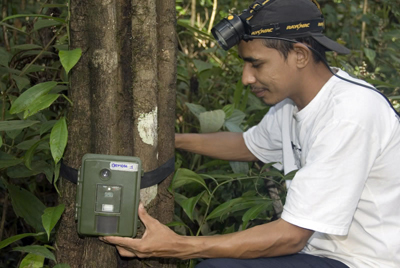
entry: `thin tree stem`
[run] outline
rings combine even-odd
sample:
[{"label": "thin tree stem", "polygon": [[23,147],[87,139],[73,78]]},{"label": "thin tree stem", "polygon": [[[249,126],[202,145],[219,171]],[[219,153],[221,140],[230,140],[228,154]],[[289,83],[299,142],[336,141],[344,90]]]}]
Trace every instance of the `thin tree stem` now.
[{"label": "thin tree stem", "polygon": [[196,14],[196,0],[192,0],[191,9],[191,17],[190,24],[193,28],[195,24]]},{"label": "thin tree stem", "polygon": [[[366,26],[366,22],[364,21],[362,21],[361,38],[361,53],[360,58],[362,63],[363,57],[363,49],[365,46],[365,42]],[[363,15],[364,17],[367,13],[368,5],[368,0],[364,0],[363,11]]]},{"label": "thin tree stem", "polygon": [[[7,34],[8,30],[6,26],[4,24],[3,26],[3,37],[5,45],[6,50],[9,51],[11,50]],[[3,0],[2,12],[2,16],[3,18],[7,17],[8,4],[8,0]]]},{"label": "thin tree stem", "polygon": [[2,215],[0,227],[0,241],[2,241],[2,237],[5,224],[5,222],[8,206],[8,193],[6,193],[4,199]]},{"label": "thin tree stem", "polygon": [[211,16],[209,25],[208,29],[208,33],[211,33],[211,30],[213,26],[216,15],[218,3],[218,0],[214,0],[213,8]]}]

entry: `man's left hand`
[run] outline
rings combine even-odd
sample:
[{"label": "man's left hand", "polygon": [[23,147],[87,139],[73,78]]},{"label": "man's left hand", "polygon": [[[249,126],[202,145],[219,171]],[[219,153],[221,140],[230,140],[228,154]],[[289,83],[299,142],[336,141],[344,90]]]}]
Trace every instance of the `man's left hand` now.
[{"label": "man's left hand", "polygon": [[177,250],[177,241],[179,240],[180,236],[175,233],[169,228],[150,216],[145,209],[142,203],[140,203],[138,211],[139,216],[146,228],[145,232],[141,238],[118,237],[114,236],[102,237],[98,238],[103,242],[115,245],[120,255],[124,257],[137,257],[141,258],[156,257],[173,257]]}]

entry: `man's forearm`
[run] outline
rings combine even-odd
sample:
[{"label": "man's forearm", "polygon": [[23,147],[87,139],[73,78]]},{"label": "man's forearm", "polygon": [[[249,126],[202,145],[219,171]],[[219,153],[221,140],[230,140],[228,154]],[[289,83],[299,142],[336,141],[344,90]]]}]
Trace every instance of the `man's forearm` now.
[{"label": "man's forearm", "polygon": [[223,160],[238,161],[256,161],[257,159],[248,149],[245,144],[242,133],[224,132],[217,132],[219,133],[196,134],[175,134],[175,147],[178,149],[182,149],[187,151],[204,155]]},{"label": "man's forearm", "polygon": [[177,247],[181,249],[175,257],[183,259],[198,258],[251,258],[281,256],[297,253],[302,250],[309,238],[313,232],[290,224],[282,220],[278,220],[270,223],[254,227],[244,231],[225,235],[204,237],[181,237],[177,242]]}]

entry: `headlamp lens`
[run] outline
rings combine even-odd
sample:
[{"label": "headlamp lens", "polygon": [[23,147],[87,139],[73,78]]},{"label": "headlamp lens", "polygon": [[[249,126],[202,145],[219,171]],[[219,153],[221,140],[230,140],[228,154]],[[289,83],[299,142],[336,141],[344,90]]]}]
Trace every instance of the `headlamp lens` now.
[{"label": "headlamp lens", "polygon": [[224,19],[217,24],[212,30],[212,34],[219,44],[224,50],[227,50],[239,43],[242,37],[245,33],[244,26],[242,21],[239,16],[233,15],[229,15],[228,19]]}]

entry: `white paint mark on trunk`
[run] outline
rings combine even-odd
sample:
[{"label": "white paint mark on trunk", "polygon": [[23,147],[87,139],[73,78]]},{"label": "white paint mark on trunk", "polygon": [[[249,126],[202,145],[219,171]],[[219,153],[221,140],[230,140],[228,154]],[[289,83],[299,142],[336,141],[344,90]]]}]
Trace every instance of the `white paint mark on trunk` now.
[{"label": "white paint mark on trunk", "polygon": [[141,138],[143,142],[152,146],[157,145],[157,129],[158,125],[157,118],[158,117],[157,113],[157,106],[153,111],[149,112],[150,113],[141,114],[138,119],[138,131]]},{"label": "white paint mark on trunk", "polygon": [[146,206],[154,199],[156,198],[157,194],[158,187],[159,186],[156,185],[146,188],[140,190],[140,198],[142,203]]}]

